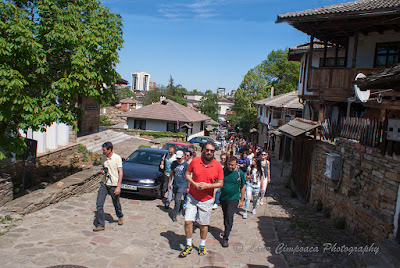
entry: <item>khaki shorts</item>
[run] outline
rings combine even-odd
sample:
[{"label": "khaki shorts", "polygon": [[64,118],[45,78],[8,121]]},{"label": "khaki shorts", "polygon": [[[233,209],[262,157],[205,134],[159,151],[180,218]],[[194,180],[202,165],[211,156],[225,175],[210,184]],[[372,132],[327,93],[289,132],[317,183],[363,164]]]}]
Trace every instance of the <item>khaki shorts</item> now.
[{"label": "khaki shorts", "polygon": [[187,202],[185,212],[185,221],[194,221],[196,220],[196,216],[198,213],[198,218],[197,220],[200,225],[209,225],[212,208],[214,201],[213,197],[209,200],[205,201],[199,201],[189,194],[187,196]]}]

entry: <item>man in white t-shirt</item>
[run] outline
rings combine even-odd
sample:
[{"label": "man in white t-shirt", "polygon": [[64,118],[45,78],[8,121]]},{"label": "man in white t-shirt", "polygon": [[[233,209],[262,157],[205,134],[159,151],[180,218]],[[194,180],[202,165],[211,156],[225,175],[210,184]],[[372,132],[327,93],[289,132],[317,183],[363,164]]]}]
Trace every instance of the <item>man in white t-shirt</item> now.
[{"label": "man in white t-shirt", "polygon": [[118,225],[123,225],[123,217],[122,208],[120,203],[119,196],[121,192],[121,185],[123,174],[122,164],[122,160],[120,156],[113,152],[113,146],[111,142],[107,142],[102,145],[103,157],[102,161],[103,163],[103,167],[102,174],[104,174],[98,192],[96,203],[97,215],[96,213],[95,227],[93,230],[94,232],[101,231],[105,229],[105,214],[103,209],[105,200],[107,195],[110,195],[118,218]]}]

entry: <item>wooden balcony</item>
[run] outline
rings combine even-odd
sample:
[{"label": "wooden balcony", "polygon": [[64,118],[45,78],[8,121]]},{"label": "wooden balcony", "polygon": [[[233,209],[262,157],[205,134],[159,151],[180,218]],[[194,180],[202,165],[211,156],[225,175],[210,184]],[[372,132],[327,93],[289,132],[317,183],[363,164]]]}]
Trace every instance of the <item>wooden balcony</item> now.
[{"label": "wooden balcony", "polygon": [[332,67],[328,67],[314,68],[313,66],[311,74],[309,85],[307,90],[319,94],[320,98],[331,101],[340,101],[347,102],[347,98],[354,96],[354,84],[352,83],[358,73],[364,73],[366,76],[374,72],[381,70],[380,68],[348,68]]}]

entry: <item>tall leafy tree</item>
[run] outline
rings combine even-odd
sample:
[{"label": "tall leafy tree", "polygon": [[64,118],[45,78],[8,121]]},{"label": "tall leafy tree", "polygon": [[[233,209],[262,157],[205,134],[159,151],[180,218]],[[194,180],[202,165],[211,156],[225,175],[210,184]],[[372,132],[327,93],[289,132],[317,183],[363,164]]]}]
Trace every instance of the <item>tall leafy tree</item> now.
[{"label": "tall leafy tree", "polygon": [[79,97],[91,97],[100,103],[105,99],[112,99],[112,88],[103,85],[113,85],[118,75],[114,69],[118,60],[118,51],[123,46],[121,17],[100,5],[100,0],[1,0],[0,5],[0,148],[0,159],[13,152],[18,155],[24,152],[25,144],[19,130],[26,131],[30,128],[35,131],[43,130],[54,122],[61,122],[74,126],[78,117],[82,115],[82,109],[77,105]]},{"label": "tall leafy tree", "polygon": [[205,114],[212,118],[213,120],[217,121],[218,119],[218,110],[219,112],[218,103],[218,96],[210,90],[207,90],[204,95],[201,99],[199,103],[199,109]]},{"label": "tall leafy tree", "polygon": [[266,60],[261,63],[262,72],[262,76],[267,82],[267,84],[274,86],[276,95],[293,91],[298,89],[297,88],[298,85],[300,62],[288,61],[287,57],[288,53],[288,49],[284,50],[280,49],[278,50],[274,50],[269,53]]},{"label": "tall leafy tree", "polygon": [[254,101],[262,99],[268,97],[270,94],[270,89],[271,87],[263,77],[263,70],[260,64],[256,66],[256,67],[248,71],[240,85],[235,95],[233,110],[237,118],[233,121],[239,122],[239,126],[243,131],[244,133],[248,133],[250,129],[257,125],[257,109],[255,105],[254,106]]},{"label": "tall leafy tree", "polygon": [[116,97],[117,101],[118,101],[125,98],[130,97],[136,98],[136,94],[129,88],[131,87],[125,87],[116,91]]},{"label": "tall leafy tree", "polygon": [[275,95],[289,92],[297,89],[299,72],[299,62],[289,62],[287,59],[287,50],[280,50],[271,51],[263,62],[247,72],[235,95],[233,110],[235,112],[235,116],[230,119],[237,123],[244,133],[248,133],[250,129],[258,125],[257,108],[254,104],[255,101],[269,97],[271,93],[271,87],[274,86]]},{"label": "tall leafy tree", "polygon": [[168,84],[164,92],[166,97],[173,100],[178,103],[183,104],[181,105],[187,106],[187,104],[185,100],[184,99],[184,94],[185,96],[188,92],[187,89],[182,86],[181,84],[176,85],[174,84],[174,80],[171,75],[170,78],[170,79]]}]

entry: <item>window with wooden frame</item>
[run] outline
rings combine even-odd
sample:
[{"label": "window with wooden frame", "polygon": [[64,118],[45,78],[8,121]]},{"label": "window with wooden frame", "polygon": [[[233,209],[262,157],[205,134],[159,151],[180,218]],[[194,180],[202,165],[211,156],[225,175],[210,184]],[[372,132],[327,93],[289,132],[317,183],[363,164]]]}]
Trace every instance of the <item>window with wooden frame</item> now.
[{"label": "window with wooden frame", "polygon": [[394,66],[400,63],[400,42],[396,42],[394,43],[377,43],[376,46],[374,64],[374,68],[385,68]]},{"label": "window with wooden frame", "polygon": [[333,57],[327,57],[324,63],[324,58],[320,58],[320,62],[319,66],[322,67],[344,67],[345,65],[345,57],[338,57],[337,60],[337,64],[335,64],[335,58]]},{"label": "window with wooden frame", "polygon": [[273,114],[272,112],[273,116],[273,119],[281,119],[282,117],[282,111],[277,109],[273,109]]}]

